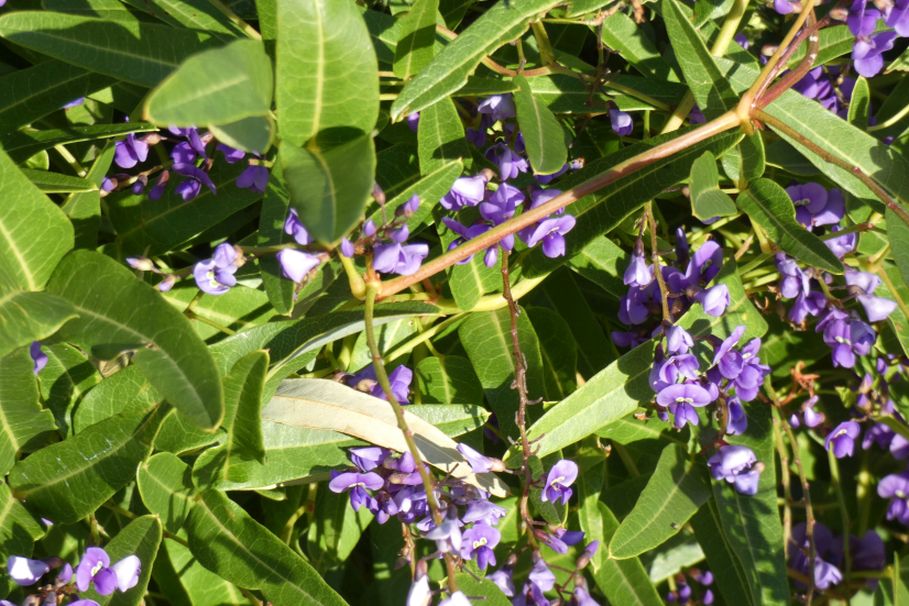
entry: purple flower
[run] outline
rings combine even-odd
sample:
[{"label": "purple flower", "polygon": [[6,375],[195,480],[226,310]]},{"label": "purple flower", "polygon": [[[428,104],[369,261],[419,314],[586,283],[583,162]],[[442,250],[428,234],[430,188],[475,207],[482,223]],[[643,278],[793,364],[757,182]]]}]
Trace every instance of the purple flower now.
[{"label": "purple flower", "polygon": [[483,523],[478,523],[463,533],[460,554],[463,559],[475,559],[478,567],[484,571],[489,564],[495,565],[496,561],[493,549],[499,542],[502,534],[496,529]]},{"label": "purple flower", "polygon": [[572,604],[576,604],[576,606],[599,606],[599,603],[591,597],[586,587],[582,584],[578,583],[575,587],[573,594],[573,599]]},{"label": "purple flower", "polygon": [[385,244],[377,244],[374,248],[373,268],[380,273],[396,273],[400,275],[411,275],[418,270],[423,260],[429,253],[429,248],[427,244],[419,243],[402,245],[396,242],[392,242]]},{"label": "purple flower", "polygon": [[457,210],[469,206],[475,206],[485,198],[487,179],[482,175],[478,175],[473,177],[461,177],[456,179],[449,192],[441,198],[440,203],[445,210]]},{"label": "purple flower", "polygon": [[564,236],[574,227],[576,222],[573,216],[565,214],[557,217],[546,219],[536,226],[525,241],[528,246],[533,247],[542,242],[544,255],[550,258],[556,258],[565,254],[566,248]]},{"label": "purple flower", "polygon": [[473,500],[468,504],[466,512],[461,517],[462,522],[466,523],[477,522],[481,521],[489,525],[496,525],[499,519],[503,518],[507,514],[507,510],[486,500]]},{"label": "purple flower", "polygon": [[669,408],[675,418],[674,424],[676,428],[683,428],[688,422],[696,426],[699,422],[695,407],[703,407],[714,399],[706,389],[694,383],[682,383],[669,385],[660,390],[656,397],[658,405]]},{"label": "purple flower", "polygon": [[478,112],[489,116],[493,122],[508,119],[515,116],[515,109],[511,94],[505,94],[503,95],[493,95],[482,100],[477,107]]},{"label": "purple flower", "polygon": [[796,208],[796,217],[799,222],[809,229],[813,227],[838,224],[843,218],[845,213],[845,203],[841,192],[836,189],[827,190],[820,184],[813,182],[791,186],[786,189]]},{"label": "purple flower", "polygon": [[632,133],[634,126],[631,115],[625,112],[615,109],[610,109],[609,112],[610,121],[613,132],[620,136],[628,136]]},{"label": "purple flower", "polygon": [[396,214],[401,215],[405,217],[409,217],[416,213],[419,208],[421,201],[419,195],[415,194],[406,201],[406,202],[396,209]]},{"label": "purple flower", "polygon": [[406,601],[406,606],[430,606],[432,598],[432,593],[429,585],[428,578],[424,573],[411,585]]},{"label": "purple flower", "polygon": [[321,262],[318,256],[303,251],[292,249],[283,249],[277,253],[276,257],[282,270],[282,274],[296,283],[302,283],[313,269],[319,266]]},{"label": "purple flower", "polygon": [[546,484],[541,496],[541,501],[554,503],[560,500],[563,505],[567,503],[572,494],[572,490],[569,486],[576,480],[578,473],[578,465],[572,461],[565,459],[561,459],[551,469],[547,477]]},{"label": "purple flower", "polygon": [[7,563],[7,570],[11,579],[21,586],[29,586],[34,584],[45,574],[50,571],[50,567],[45,561],[31,559],[19,556],[9,556]]},{"label": "purple flower", "polygon": [[853,536],[850,537],[850,549],[852,560],[852,569],[868,571],[871,570],[882,570],[886,564],[886,556],[884,544],[879,535],[874,530],[868,530],[861,538]]},{"label": "purple flower", "polygon": [[407,115],[405,120],[409,129],[414,132],[417,132],[420,116],[419,112],[413,112]]},{"label": "purple flower", "polygon": [[95,591],[101,595],[109,595],[117,589],[121,591],[126,591],[137,584],[142,565],[136,555],[129,555],[110,567],[110,558],[104,549],[96,547],[88,547],[75,572],[76,584],[79,591],[85,592],[94,583]]},{"label": "purple flower", "polygon": [[881,17],[880,11],[875,8],[868,8],[869,2],[866,0],[853,0],[847,18],[847,25],[855,37],[869,36],[874,32],[877,22]]},{"label": "purple flower", "polygon": [[632,285],[642,287],[649,285],[653,279],[653,275],[651,267],[647,264],[642,250],[638,250],[637,244],[623,276],[623,281],[625,285]]},{"label": "purple flower", "polygon": [[485,456],[464,443],[458,443],[456,448],[470,464],[471,468],[474,473],[486,473],[494,471],[504,471],[504,465],[501,460]]},{"label": "purple flower", "polygon": [[479,203],[478,208],[481,215],[485,220],[489,221],[495,225],[502,223],[513,216],[517,206],[523,202],[525,197],[521,190],[506,183],[502,183],[495,192],[490,195],[487,199]]},{"label": "purple flower", "polygon": [[290,209],[284,224],[283,230],[286,234],[291,235],[298,244],[303,245],[308,245],[312,241],[307,229],[300,220],[296,210]]},{"label": "purple flower", "polygon": [[730,303],[730,297],[728,287],[724,284],[719,284],[699,293],[696,298],[703,308],[705,313],[714,317],[721,317]]},{"label": "purple flower", "polygon": [[667,352],[671,354],[687,354],[694,344],[693,339],[689,333],[683,328],[674,324],[666,330]]},{"label": "purple flower", "polygon": [[46,366],[49,360],[48,356],[42,350],[40,341],[33,341],[28,349],[33,362],[33,373],[36,375]]},{"label": "purple flower", "polygon": [[743,406],[739,400],[735,398],[730,398],[727,403],[728,415],[727,421],[726,434],[731,435],[740,435],[744,434],[747,428],[747,417]]},{"label": "purple flower", "polygon": [[188,178],[179,184],[175,189],[176,193],[181,196],[185,202],[195,198],[200,192],[203,184],[214,193],[216,193],[216,187],[206,172],[190,163],[175,163],[172,167],[175,172]]},{"label": "purple flower", "polygon": [[825,449],[833,451],[835,457],[839,459],[853,456],[855,442],[858,438],[860,434],[860,427],[858,423],[850,420],[841,423],[825,438]]},{"label": "purple flower", "polygon": [[717,480],[724,480],[733,485],[736,491],[744,495],[756,495],[760,475],[764,466],[758,462],[752,450],[744,446],[736,445],[727,445],[721,447],[708,461],[708,467],[713,478]]},{"label": "purple flower", "polygon": [[235,183],[238,188],[249,189],[259,193],[263,193],[267,186],[269,178],[269,172],[267,167],[259,164],[249,164],[247,168],[238,176]]},{"label": "purple flower", "polygon": [[885,31],[869,37],[860,37],[853,46],[852,57],[857,73],[867,78],[873,77],[880,72],[883,67],[883,53],[893,48],[894,42],[897,37],[897,32]]},{"label": "purple flower", "polygon": [[442,600],[439,604],[439,606],[472,606],[470,601],[462,591],[456,591],[450,595],[447,599]]},{"label": "purple flower", "polygon": [[[814,585],[819,589],[824,590],[840,583],[843,577],[842,573],[837,565],[841,559],[841,555],[837,548],[843,543],[834,537],[827,527],[818,522],[814,529],[815,558],[813,571]],[[811,560],[809,556],[809,544],[804,523],[801,522],[793,526],[790,541],[790,550],[789,567],[799,572],[808,577]]]},{"label": "purple flower", "polygon": [[900,37],[909,37],[909,0],[897,0],[894,4],[888,11],[886,17],[886,24],[894,29]]},{"label": "purple flower", "polygon": [[462,544],[462,536],[458,520],[446,519],[441,525],[433,528],[425,534],[426,538],[435,541],[438,549],[441,553],[460,552]]},{"label": "purple flower", "polygon": [[890,499],[886,516],[888,520],[896,521],[904,525],[909,525],[909,473],[904,471],[896,474],[890,474],[881,479],[878,485],[877,492],[880,497],[886,499]]},{"label": "purple flower", "polygon": [[[858,241],[858,234],[854,232],[850,232],[841,236],[823,239],[825,244],[834,254],[837,258],[841,259],[847,254],[854,250]],[[834,233],[840,231],[839,227],[834,227],[830,230]]]},{"label": "purple flower", "polygon": [[381,476],[373,472],[364,473],[350,472],[344,472],[334,476],[329,483],[329,487],[332,492],[339,493],[349,491],[351,505],[354,511],[359,511],[360,507],[369,503],[372,498],[366,490],[376,490],[381,489],[385,482]]},{"label": "purple flower", "polygon": [[[398,365],[388,376],[393,395],[400,404],[408,404],[410,388],[414,374],[411,369],[403,365]],[[371,365],[351,377],[346,383],[357,390],[367,391],[377,398],[386,399],[384,391],[377,381],[376,377],[375,368]]]},{"label": "purple flower", "polygon": [[222,243],[216,247],[212,258],[198,262],[194,267],[193,274],[198,287],[204,292],[214,295],[225,294],[237,281],[234,275],[238,267],[238,255],[235,247],[227,243]]},{"label": "purple flower", "polygon": [[496,584],[497,587],[508,597],[514,597],[515,589],[513,581],[511,569],[503,568],[492,573],[486,576],[486,578]]},{"label": "purple flower", "polygon": [[800,8],[800,4],[794,0],[774,0],[773,5],[776,12],[782,15],[790,14],[790,13],[798,11]]},{"label": "purple flower", "polygon": [[488,160],[498,166],[500,179],[503,181],[516,178],[519,174],[529,171],[529,165],[527,160],[517,154],[507,145],[503,142],[498,142],[492,146],[487,150],[485,155]]},{"label": "purple flower", "polygon": [[221,152],[225,160],[229,164],[233,164],[245,158],[246,154],[244,151],[237,149],[221,143],[218,143],[215,149]]},{"label": "purple flower", "polygon": [[129,133],[124,140],[115,143],[114,162],[122,168],[127,169],[135,167],[138,163],[143,162],[147,159],[149,148],[148,144],[144,141],[136,138],[135,134]]},{"label": "purple flower", "polygon": [[136,555],[130,555],[117,562],[111,567],[117,579],[117,587],[122,593],[134,587],[138,584],[140,573],[141,575],[141,563],[139,559]]},{"label": "purple flower", "polygon": [[356,253],[356,249],[354,244],[347,238],[342,238],[339,249],[341,253],[344,257],[350,258],[354,257]]},{"label": "purple flower", "polygon": [[568,547],[578,544],[584,539],[585,533],[581,531],[570,531],[563,528],[557,528],[553,534],[544,534],[542,538],[545,544],[558,553],[563,554],[568,553]]}]

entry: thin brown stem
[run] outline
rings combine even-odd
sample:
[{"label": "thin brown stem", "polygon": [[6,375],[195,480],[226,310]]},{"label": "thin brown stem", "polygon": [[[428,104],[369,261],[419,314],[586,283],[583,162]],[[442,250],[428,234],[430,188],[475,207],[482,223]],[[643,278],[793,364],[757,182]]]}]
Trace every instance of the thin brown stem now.
[{"label": "thin brown stem", "polygon": [[509,268],[509,259],[510,251],[502,249],[501,272],[503,280],[503,297],[507,300],[510,320],[510,327],[515,374],[513,386],[518,393],[518,409],[516,413],[515,421],[519,431],[522,456],[521,472],[523,477],[521,496],[519,502],[519,511],[529,543],[536,549],[536,539],[533,532],[533,519],[529,509],[529,499],[530,489],[533,479],[529,461],[532,456],[532,452],[526,429],[526,412],[529,401],[527,392],[526,369],[526,360],[520,345],[518,324],[520,311],[511,291]]},{"label": "thin brown stem", "polygon": [[652,202],[647,202],[644,207],[644,214],[650,234],[651,246],[651,261],[653,265],[653,269],[660,291],[660,298],[663,321],[667,327],[673,321],[668,302],[668,289],[661,270],[660,257],[658,246],[658,237],[656,229],[656,222],[652,210]]},{"label": "thin brown stem", "polygon": [[608,170],[567,190],[543,204],[528,210],[468,241],[454,249],[422,265],[418,271],[409,276],[400,276],[382,283],[378,298],[383,299],[422,281],[487,248],[496,244],[504,238],[540,221],[580,199],[597,191],[660,160],[671,156],[709,138],[740,126],[740,119],[736,111],[729,111],[717,118],[676,138],[654,147],[614,166]]}]

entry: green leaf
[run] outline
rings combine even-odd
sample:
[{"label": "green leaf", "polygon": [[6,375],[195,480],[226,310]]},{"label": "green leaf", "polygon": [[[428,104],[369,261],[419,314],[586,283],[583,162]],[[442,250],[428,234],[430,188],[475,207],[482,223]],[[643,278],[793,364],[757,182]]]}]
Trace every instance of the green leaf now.
[{"label": "green leaf", "polygon": [[891,247],[892,256],[901,275],[905,284],[909,286],[909,226],[898,217],[894,211],[888,208],[886,212],[887,237]]},{"label": "green leaf", "polygon": [[187,319],[165,302],[154,288],[136,279],[128,269],[97,253],[86,251],[74,251],[62,261],[48,286],[48,291],[70,302],[80,318],[64,326],[63,337],[99,350],[103,359],[126,349],[137,349],[133,359],[157,390],[189,420],[203,428],[217,427],[223,415],[223,397],[218,371],[206,346],[192,331]]},{"label": "green leaf", "polygon": [[32,341],[37,341],[52,336],[65,322],[77,316],[74,310],[67,301],[44,292],[10,292],[5,294],[0,294],[0,317],[4,318],[0,326],[0,357],[5,355],[17,348],[30,345]]},{"label": "green leaf", "polygon": [[[465,264],[457,264],[450,268],[448,280],[448,284],[456,304],[461,310],[471,310],[484,295],[501,287],[501,272],[497,266],[487,267],[485,263],[485,254],[478,254]],[[449,239],[454,240],[454,234],[449,231],[442,235],[446,247]],[[447,230],[447,226],[440,222],[436,228]]]},{"label": "green leaf", "polygon": [[427,175],[454,160],[472,158],[465,138],[463,125],[453,102],[450,98],[444,98],[421,111],[418,126],[418,150],[420,170],[421,175]]},{"label": "green leaf", "polygon": [[[644,606],[657,606],[663,603],[641,562],[636,558],[620,560],[609,559],[602,545],[593,559],[593,578],[600,589],[613,604]],[[596,502],[603,530],[603,541],[609,543],[620,524],[612,512],[603,502]]]},{"label": "green leaf", "polygon": [[777,505],[776,459],[773,444],[770,407],[758,402],[745,404],[750,426],[745,436],[730,436],[728,442],[748,446],[765,466],[761,476],[757,494],[752,496],[740,495],[725,481],[713,481],[713,496],[693,519],[695,533],[707,557],[707,562],[714,573],[721,593],[727,603],[741,601],[747,604],[788,604],[790,594],[784,552],[783,532]]},{"label": "green leaf", "polygon": [[735,104],[736,95],[716,61],[707,48],[702,38],[687,17],[676,0],[662,0],[660,7],[666,24],[667,33],[680,68],[697,104],[708,118],[715,117]]},{"label": "green leaf", "polygon": [[110,212],[110,219],[118,233],[114,248],[117,257],[132,255],[154,256],[180,248],[207,230],[255,203],[263,195],[252,190],[236,188],[233,184],[244,167],[238,165],[230,166],[218,161],[209,175],[217,189],[217,194],[205,187],[193,200],[185,201],[170,187],[162,198],[149,205],[146,193],[137,195],[128,190],[107,196],[105,200]]},{"label": "green leaf", "polygon": [[652,30],[643,27],[623,12],[619,11],[612,14],[604,19],[602,27],[602,41],[608,47],[617,51],[643,75],[663,80],[669,75],[669,66],[663,59],[654,39]]},{"label": "green leaf", "polygon": [[218,140],[230,146],[247,151],[256,152],[261,152],[268,149],[272,142],[274,134],[274,124],[269,113],[246,118],[226,124],[210,124],[209,128]]},{"label": "green leaf", "polygon": [[[265,407],[262,414],[264,419],[295,427],[335,431],[400,452],[407,452],[407,446],[392,409],[388,403],[335,382],[321,379],[291,379],[283,382],[275,395]],[[500,496],[504,495],[504,485],[492,474],[474,474],[466,460],[456,451],[456,443],[438,428],[406,410],[405,419],[426,462],[448,474]]]},{"label": "green leaf", "polygon": [[255,351],[241,359],[232,369],[224,382],[225,402],[225,417],[223,425],[228,434],[225,450],[229,455],[235,453],[239,457],[256,459],[261,461],[264,457],[261,427],[261,413],[265,376],[268,369],[269,358],[267,351]]},{"label": "green leaf", "polygon": [[434,44],[436,35],[435,28],[439,4],[439,0],[414,0],[410,10],[400,21],[397,29],[399,36],[395,51],[395,57],[393,67],[394,74],[402,80],[406,80],[424,68],[432,59],[434,52]]},{"label": "green leaf", "polygon": [[31,439],[44,432],[54,431],[56,427],[53,415],[40,406],[37,382],[33,370],[33,362],[27,350],[23,349],[0,358],[0,431],[3,437],[0,441],[0,476],[4,475],[13,467],[19,450]]},{"label": "green leaf", "polygon": [[716,160],[712,153],[708,150],[692,164],[690,184],[690,197],[694,216],[703,221],[718,217],[734,215],[738,211],[731,197],[719,188],[719,175],[716,164]]},{"label": "green leaf", "polygon": [[374,184],[376,161],[372,138],[368,135],[363,135],[325,151],[304,149],[282,142],[280,148],[279,159],[290,195],[290,205],[298,211],[300,218],[315,239],[327,243],[337,241],[361,219],[369,196]]},{"label": "green leaf", "polygon": [[75,239],[75,248],[94,248],[98,241],[98,232],[101,221],[100,186],[105,178],[112,161],[115,150],[115,145],[107,145],[97,156],[85,178],[96,187],[92,191],[73,194],[68,197],[62,208],[73,224]]},{"label": "green leaf", "polygon": [[424,403],[440,403],[445,404],[468,403],[477,403],[482,402],[483,394],[482,388],[469,360],[460,356],[449,355],[442,357],[427,357],[421,360],[415,367],[415,372],[418,389],[422,396]]},{"label": "green leaf", "polygon": [[155,405],[162,401],[161,397],[137,366],[132,365],[105,379],[88,391],[73,415],[72,422],[74,432],[79,433],[89,427],[112,417],[120,412],[138,413],[150,411]]},{"label": "green leaf", "polygon": [[868,120],[870,112],[871,95],[868,82],[866,78],[860,76],[856,80],[853,90],[852,96],[849,103],[847,119],[849,123],[857,126],[863,128],[868,126]]},{"label": "green leaf", "polygon": [[836,274],[842,273],[842,263],[817,236],[809,232],[795,220],[795,206],[786,191],[775,182],[765,178],[760,178],[749,183],[748,189],[740,193],[737,199],[737,203],[743,212],[757,225],[764,229],[772,241],[778,245],[787,254],[808,264]]},{"label": "green leaf", "polygon": [[134,478],[136,467],[150,452],[151,443],[164,415],[160,408],[147,415],[126,413],[115,416],[108,421],[92,426],[75,436],[41,449],[15,465],[9,475],[10,485],[17,498],[27,501],[29,506],[56,522],[73,523],[93,512],[116,492]]},{"label": "green leaf", "polygon": [[609,558],[620,559],[638,556],[660,545],[679,532],[688,520],[710,496],[709,480],[703,462],[689,460],[682,445],[670,445],[663,449],[656,467],[631,512],[625,517],[609,543]]},{"label": "green leaf", "polygon": [[144,515],[132,520],[106,544],[104,548],[113,564],[130,555],[135,555],[141,560],[141,570],[137,584],[125,592],[118,591],[108,596],[102,596],[93,591],[85,596],[96,601],[102,606],[138,606],[143,603],[146,591],[163,536],[162,522],[156,515]]},{"label": "green leaf", "polygon": [[724,171],[729,178],[737,183],[743,184],[762,176],[766,168],[766,154],[762,136],[758,131],[750,135],[744,136],[737,146],[724,154],[721,159]]},{"label": "green leaf", "polygon": [[63,129],[50,129],[38,131],[16,131],[0,135],[2,146],[13,160],[20,162],[24,162],[34,155],[44,150],[60,145],[112,138],[119,138],[127,134],[153,131],[158,130],[156,126],[142,122],[132,122],[117,124],[95,124],[87,126],[73,126]]},{"label": "green leaf", "polygon": [[226,125],[246,118],[266,116],[271,108],[273,83],[270,61],[261,42],[243,38],[230,43],[223,47],[203,51],[190,57],[176,70],[157,86],[147,98],[144,107],[145,119],[162,126]]},{"label": "green leaf", "polygon": [[170,563],[179,575],[175,574],[175,582],[179,583],[186,592],[191,606],[223,606],[227,604],[248,606],[252,604],[239,588],[218,576],[200,564],[190,550],[177,541],[165,538],[164,545]]},{"label": "green leaf", "polygon": [[122,0],[127,4],[151,14],[165,22],[177,27],[192,30],[209,32],[220,38],[228,40],[241,34],[237,26],[223,13],[207,0]]},{"label": "green leaf", "polygon": [[520,36],[526,29],[530,20],[558,4],[558,0],[525,0],[519,3],[502,0],[487,10],[439,53],[420,73],[404,86],[391,108],[392,119],[396,121],[403,116],[415,111],[420,111],[455,92],[466,83],[468,77],[480,63],[482,59],[504,44]]},{"label": "green leaf", "polygon": [[73,229],[65,214],[36,188],[23,174],[4,151],[0,148],[0,196],[4,201],[0,208],[0,296],[13,290],[26,290],[33,291],[42,289],[58,262],[73,245]]},{"label": "green leaf", "polygon": [[143,503],[148,510],[159,517],[167,530],[174,533],[183,528],[191,505],[189,496],[193,489],[190,467],[172,453],[158,453],[144,461],[136,471],[137,486]]},{"label": "green leaf", "polygon": [[14,43],[88,70],[142,86],[153,86],[175,69],[184,58],[204,48],[218,44],[208,36],[187,29],[137,21],[113,21],[49,11],[14,11],[0,17],[0,36]]},{"label": "green leaf", "polygon": [[65,104],[73,100],[93,93],[111,84],[112,78],[98,74],[93,74],[82,69],[52,60],[48,60],[33,66],[11,72],[0,77],[0,130],[12,130],[31,123],[47,115],[57,111]]},{"label": "green leaf", "polygon": [[207,489],[194,500],[185,524],[192,553],[206,568],[242,587],[261,590],[268,600],[277,604],[304,604],[316,606],[346,605],[345,601],[319,576],[309,563],[222,493]]},{"label": "green leaf", "polygon": [[290,145],[299,147],[321,132],[330,129],[356,130],[363,134],[372,132],[378,118],[379,102],[379,86],[375,51],[363,19],[353,0],[309,0],[302,2],[280,1],[277,5],[276,86],[275,94],[279,124],[282,140]]},{"label": "green leaf", "polygon": [[[494,312],[471,313],[459,328],[458,335],[485,392],[486,397],[497,415],[501,428],[507,433],[509,428],[515,428],[513,419],[518,403],[517,392],[511,387],[515,375],[510,318],[508,310],[504,308]],[[536,334],[526,313],[522,313],[518,320],[518,337],[526,362],[528,397],[532,399],[541,397],[544,392],[542,378],[542,359]]]},{"label": "green leaf", "polygon": [[538,337],[543,365],[543,380],[546,398],[550,400],[560,400],[576,390],[578,345],[573,339],[569,325],[562,315],[552,310],[542,307],[532,307],[527,310],[534,329]]},{"label": "green leaf", "polygon": [[72,193],[96,191],[99,190],[97,186],[83,178],[49,171],[22,168],[22,173],[41,191],[47,193]]},{"label": "green leaf", "polygon": [[[30,554],[34,541],[43,536],[45,529],[35,516],[34,518],[13,495],[5,482],[0,482],[0,560],[7,561],[8,556]],[[0,579],[0,592],[4,595],[10,595],[14,585],[8,575],[3,575]]]},{"label": "green leaf", "polygon": [[[414,195],[418,195],[422,201],[418,210],[408,220],[407,224],[412,233],[422,224],[431,217],[433,206],[433,201],[438,201],[448,191],[455,180],[463,172],[464,164],[459,160],[453,160],[440,165],[387,201],[385,207],[386,213],[394,212]],[[369,216],[376,224],[380,224],[382,220],[382,209],[378,208]]]},{"label": "green leaf", "polygon": [[551,174],[557,172],[564,166],[567,156],[567,148],[565,144],[565,135],[561,125],[549,109],[534,96],[527,80],[521,75],[514,78],[518,88],[514,95],[514,100],[518,121],[524,140],[529,161],[535,174]]},{"label": "green leaf", "polygon": [[484,606],[510,606],[511,602],[494,582],[484,577],[477,577],[467,572],[463,572],[456,575],[458,589],[466,595],[478,598],[476,601]]},{"label": "green leaf", "polygon": [[316,490],[314,508],[322,515],[312,516],[306,534],[307,545],[311,563],[321,573],[326,570],[343,566],[368,526],[373,520],[373,514],[364,508],[356,512],[349,505],[349,498],[347,494],[334,494],[324,483]]},{"label": "green leaf", "polygon": [[[288,213],[289,197],[282,184],[276,183],[276,177],[273,173],[265,193],[259,217],[259,226],[257,240],[257,246],[273,246],[293,241],[293,237],[284,232],[284,224]],[[271,304],[278,314],[289,315],[293,309],[295,284],[283,276],[277,257],[273,255],[263,255],[259,260],[259,267],[265,291]]]}]

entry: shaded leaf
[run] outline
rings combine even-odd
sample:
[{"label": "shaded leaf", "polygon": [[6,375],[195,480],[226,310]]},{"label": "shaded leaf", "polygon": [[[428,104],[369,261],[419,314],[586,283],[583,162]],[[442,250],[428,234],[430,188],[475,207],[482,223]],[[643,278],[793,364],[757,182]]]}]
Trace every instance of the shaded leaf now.
[{"label": "shaded leaf", "polygon": [[0,440],[0,476],[4,475],[12,468],[19,450],[31,439],[42,433],[56,430],[56,425],[53,415],[40,406],[37,381],[33,371],[33,362],[27,350],[22,349],[0,358],[0,432],[3,436]]},{"label": "shaded leaf", "polygon": [[399,22],[397,29],[399,38],[395,48],[395,57],[393,67],[394,74],[404,80],[417,73],[427,65],[432,59],[434,51],[433,47],[436,35],[435,27],[439,4],[439,0],[415,0],[409,11]]},{"label": "shaded leaf", "polygon": [[465,138],[463,125],[453,101],[449,98],[444,98],[421,111],[418,126],[418,148],[420,173],[426,175],[438,169],[442,166],[454,160],[472,158]]},{"label": "shaded leaf", "polygon": [[124,592],[117,591],[107,596],[102,596],[91,590],[86,597],[96,600],[101,606],[138,606],[143,603],[146,591],[163,536],[162,523],[156,515],[145,515],[133,519],[103,547],[110,557],[111,562],[115,563],[130,555],[136,555],[141,562],[141,570],[137,584],[132,588]]},{"label": "shaded leaf", "polygon": [[561,125],[549,109],[535,97],[526,78],[518,76],[514,79],[518,87],[514,95],[514,100],[518,121],[526,148],[528,158],[535,174],[547,175],[557,172],[564,166],[567,156],[564,132]]},{"label": "shaded leaf", "polygon": [[731,197],[719,188],[719,175],[716,165],[716,160],[712,153],[708,150],[692,164],[690,184],[690,197],[694,216],[703,221],[718,217],[733,215],[737,213],[737,209]]}]

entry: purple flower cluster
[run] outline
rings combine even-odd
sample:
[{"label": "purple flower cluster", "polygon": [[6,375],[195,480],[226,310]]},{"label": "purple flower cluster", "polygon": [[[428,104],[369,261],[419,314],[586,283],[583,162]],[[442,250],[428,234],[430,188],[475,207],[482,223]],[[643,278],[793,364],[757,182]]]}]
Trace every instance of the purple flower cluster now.
[{"label": "purple flower cluster", "polygon": [[[723,257],[722,249],[716,241],[708,240],[691,256],[684,233],[680,227],[676,232],[676,266],[668,264],[660,266],[663,279],[669,291],[666,295],[673,321],[684,314],[695,302],[699,303],[708,315],[719,317],[724,313],[729,303],[729,291],[725,284],[709,285],[722,269]],[[627,331],[612,332],[612,340],[620,347],[636,346],[654,335],[654,325],[661,316],[661,293],[659,283],[654,274],[653,266],[648,264],[644,254],[643,244],[639,238],[622,279],[629,289],[620,300],[618,316],[622,323],[637,328]]]},{"label": "purple flower cluster", "polygon": [[708,460],[708,467],[713,478],[717,480],[723,480],[732,485],[738,493],[745,495],[753,495],[757,492],[761,472],[763,471],[763,464],[758,462],[753,451],[745,446],[737,445],[724,445]]},{"label": "purple flower cluster", "polygon": [[[817,522],[814,527],[813,535],[814,549],[814,567],[812,572],[810,546],[804,522],[796,524],[792,528],[788,550],[789,556],[788,567],[804,578],[813,578],[814,587],[822,591],[838,585],[842,582],[844,565],[843,538],[835,536],[824,524]],[[862,537],[850,536],[849,541],[851,560],[850,567],[852,571],[880,571],[885,567],[886,559],[883,540],[872,530],[868,530]],[[805,584],[796,580],[796,586],[804,590]]]},{"label": "purple flower cluster", "polygon": [[671,605],[688,606],[709,606],[714,603],[715,597],[712,588],[715,576],[708,570],[703,572],[698,569],[692,569],[685,574],[681,573],[675,577],[676,589],[666,594],[666,602]]},{"label": "purple flower cluster", "polygon": [[848,106],[856,81],[854,77],[842,74],[840,69],[836,66],[820,66],[810,70],[793,88],[804,96],[816,100],[826,109],[845,119],[848,111]]},{"label": "purple flower cluster", "polygon": [[[458,178],[451,189],[439,202],[444,209],[471,217],[468,223],[450,216],[441,220],[457,237],[451,244],[452,248],[467,240],[474,238],[515,216],[520,209],[528,210],[544,203],[561,193],[558,189],[542,189],[574,165],[568,163],[554,175],[537,175],[524,190],[511,182],[532,171],[526,156],[522,136],[512,119],[515,115],[513,102],[510,95],[495,95],[482,100],[477,107],[477,124],[467,130],[468,140],[481,149],[486,145],[487,136],[493,136],[493,141],[485,150],[484,155],[497,170],[499,181],[493,183],[494,172],[486,168],[477,175]],[[544,254],[551,258],[563,256],[566,250],[564,236],[575,226],[575,218],[561,211],[519,232],[518,236],[529,248],[541,244]],[[487,249],[484,258],[485,265],[492,267],[497,262],[499,249],[512,250],[515,245],[514,235],[509,235],[499,243]]]},{"label": "purple flower cluster", "polygon": [[[343,378],[343,382],[350,387],[369,394],[381,399],[387,399],[381,386],[377,380],[374,366],[370,366],[353,375],[348,375]],[[413,371],[405,365],[398,365],[388,376],[394,398],[401,404],[410,404],[410,389],[413,377]]]},{"label": "purple flower cluster", "polygon": [[205,259],[196,263],[193,269],[193,276],[197,285],[203,292],[214,295],[220,295],[225,293],[238,283],[234,274],[245,261],[242,252],[232,245],[225,242],[216,247],[211,258]]},{"label": "purple flower cluster", "polygon": [[[163,195],[173,175],[179,181],[173,191],[185,201],[192,200],[200,194],[203,186],[216,194],[216,187],[208,174],[215,161],[206,150],[214,140],[213,134],[200,132],[197,128],[171,128],[143,136],[131,134],[115,144],[114,163],[118,168],[128,170],[140,167],[148,162],[150,148],[161,143],[169,144],[169,165],[160,168],[150,167],[133,176],[127,173],[117,173],[105,179],[101,189],[109,193],[121,183],[129,183],[133,194],[140,194],[148,185],[149,177],[157,172],[158,177],[148,193],[149,199],[158,201]],[[265,191],[270,173],[254,153],[245,170],[236,179],[236,186],[261,193]],[[233,164],[246,158],[246,152],[219,143],[215,146],[228,164]]]},{"label": "purple flower cluster", "polygon": [[[125,592],[137,585],[141,570],[141,563],[137,555],[130,555],[112,564],[109,556],[104,549],[97,547],[88,547],[74,571],[72,566],[55,557],[42,560],[37,560],[15,555],[8,558],[7,569],[10,578],[22,587],[30,587],[36,584],[54,568],[61,568],[53,582],[39,585],[39,594],[28,596],[27,604],[57,604],[67,596],[76,597],[75,601],[69,602],[69,606],[99,606],[96,601],[88,599],[78,599],[76,592],[84,592],[92,588],[100,595],[107,596],[117,591]],[[15,606],[10,601],[0,600],[0,606]]]}]

